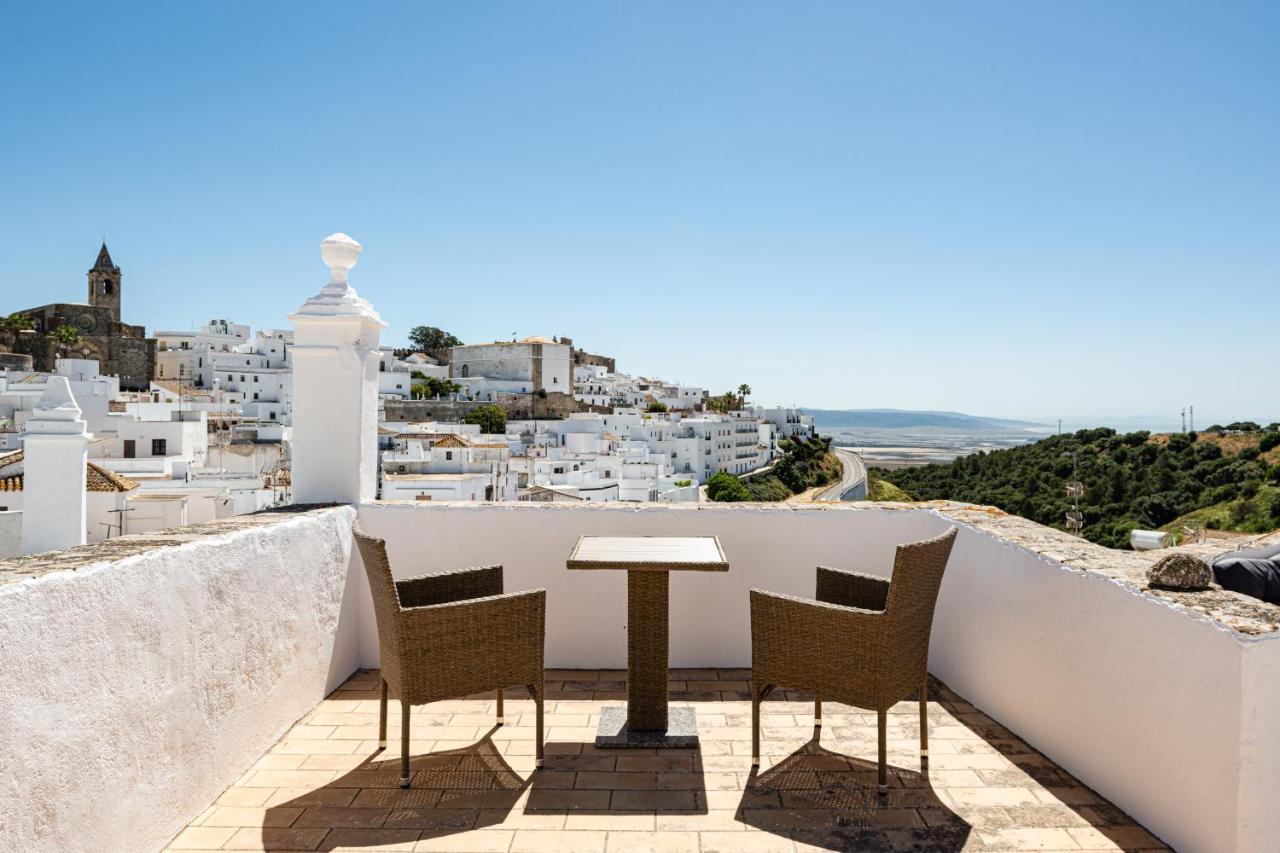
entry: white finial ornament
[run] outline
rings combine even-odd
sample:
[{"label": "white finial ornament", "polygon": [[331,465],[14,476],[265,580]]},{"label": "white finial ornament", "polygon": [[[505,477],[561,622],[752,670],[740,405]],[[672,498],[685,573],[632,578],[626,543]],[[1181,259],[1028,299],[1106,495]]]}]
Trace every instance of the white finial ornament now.
[{"label": "white finial ornament", "polygon": [[75,400],[66,377],[54,375],[48,378],[45,388],[40,399],[33,408],[32,416],[25,425],[25,433],[49,434],[82,435],[86,433],[87,425],[81,418],[82,411]]},{"label": "white finial ornament", "polygon": [[330,270],[330,281],[314,296],[309,299],[296,313],[300,315],[325,316],[362,316],[381,322],[379,315],[368,301],[360,297],[348,281],[349,270],[357,264],[362,247],[360,243],[340,231],[327,237],[321,243],[321,257]]}]

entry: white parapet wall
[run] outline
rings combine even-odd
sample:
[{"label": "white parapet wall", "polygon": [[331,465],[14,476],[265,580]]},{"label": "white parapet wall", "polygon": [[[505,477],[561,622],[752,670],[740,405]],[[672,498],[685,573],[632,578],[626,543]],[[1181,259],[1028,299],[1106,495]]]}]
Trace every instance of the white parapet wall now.
[{"label": "white parapet wall", "polygon": [[579,535],[718,535],[731,565],[728,573],[683,573],[671,581],[671,663],[675,666],[750,666],[748,591],[752,586],[811,597],[818,563],[889,576],[896,545],[936,535],[957,522],[962,528],[941,591],[931,647],[930,671],[1179,850],[1263,851],[1280,837],[1280,812],[1270,806],[1280,775],[1280,632],[1239,633],[1216,619],[1106,575],[1097,561],[1125,562],[1126,557],[1070,538],[1073,557],[1058,559],[1000,530],[1022,520],[986,524],[961,510],[877,505],[481,504],[369,503],[348,507],[253,516],[0,563],[0,748],[8,784],[0,787],[0,850],[159,850],[355,667],[378,665],[376,629],[363,568],[349,531],[356,515],[367,532],[385,538],[397,577],[487,563],[504,564],[507,590],[546,588],[548,666],[618,668],[626,666],[626,578],[622,572],[569,572],[564,562]]},{"label": "white parapet wall", "polygon": [[[1280,814],[1269,803],[1280,781],[1280,637],[1277,633],[1250,638],[1185,607],[1164,602],[1097,572],[1080,570],[964,522],[940,595],[931,647],[930,671],[1179,850],[1268,850],[1280,835]],[[564,561],[579,535],[718,535],[732,567],[727,574],[688,573],[671,579],[671,662],[673,666],[750,666],[748,590],[753,587],[812,597],[818,563],[889,576],[896,544],[937,535],[955,521],[941,510],[863,506],[458,504],[361,504],[359,518],[366,531],[386,539],[395,575],[402,577],[453,567],[494,563],[505,565],[506,589],[546,588],[547,596],[547,658],[549,666],[623,668],[626,664],[624,572],[567,572]],[[366,666],[377,665],[372,609],[362,589],[361,658]]]},{"label": "white parapet wall", "polygon": [[[0,849],[18,851],[157,851],[254,763],[282,734],[356,667],[354,632],[346,633],[354,616],[342,611],[356,596],[348,591],[353,509],[337,508],[319,512],[223,522],[228,532],[142,540],[138,552],[117,560],[107,546],[89,546],[56,555],[70,570],[56,569],[0,584],[0,751],[5,783],[0,785]],[[129,549],[129,539],[116,539],[115,549]]]}]

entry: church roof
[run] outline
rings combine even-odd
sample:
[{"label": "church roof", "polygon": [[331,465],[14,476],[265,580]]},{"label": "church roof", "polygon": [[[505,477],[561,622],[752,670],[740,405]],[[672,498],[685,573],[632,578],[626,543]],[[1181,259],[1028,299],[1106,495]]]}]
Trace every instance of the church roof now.
[{"label": "church roof", "polygon": [[113,269],[115,268],[104,240],[93,269]]}]

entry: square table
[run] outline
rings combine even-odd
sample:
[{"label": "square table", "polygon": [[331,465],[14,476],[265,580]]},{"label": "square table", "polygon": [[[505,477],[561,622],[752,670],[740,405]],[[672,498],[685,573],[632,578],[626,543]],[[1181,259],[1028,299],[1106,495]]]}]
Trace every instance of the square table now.
[{"label": "square table", "polygon": [[696,747],[698,743],[695,711],[691,708],[668,709],[667,681],[668,673],[669,575],[671,571],[726,571],[730,568],[716,536],[664,537],[608,537],[584,536],[579,539],[566,563],[569,570],[625,570],[628,574],[628,653],[627,708],[604,708],[595,741],[598,747]]}]

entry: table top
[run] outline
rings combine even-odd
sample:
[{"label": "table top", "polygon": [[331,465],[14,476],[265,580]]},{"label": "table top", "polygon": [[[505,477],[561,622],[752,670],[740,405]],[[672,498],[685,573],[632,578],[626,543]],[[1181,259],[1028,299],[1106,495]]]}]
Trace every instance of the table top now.
[{"label": "table top", "polygon": [[595,569],[671,571],[727,571],[729,566],[717,536],[661,537],[654,536],[624,537],[584,536],[579,539],[567,561],[567,569]]}]

